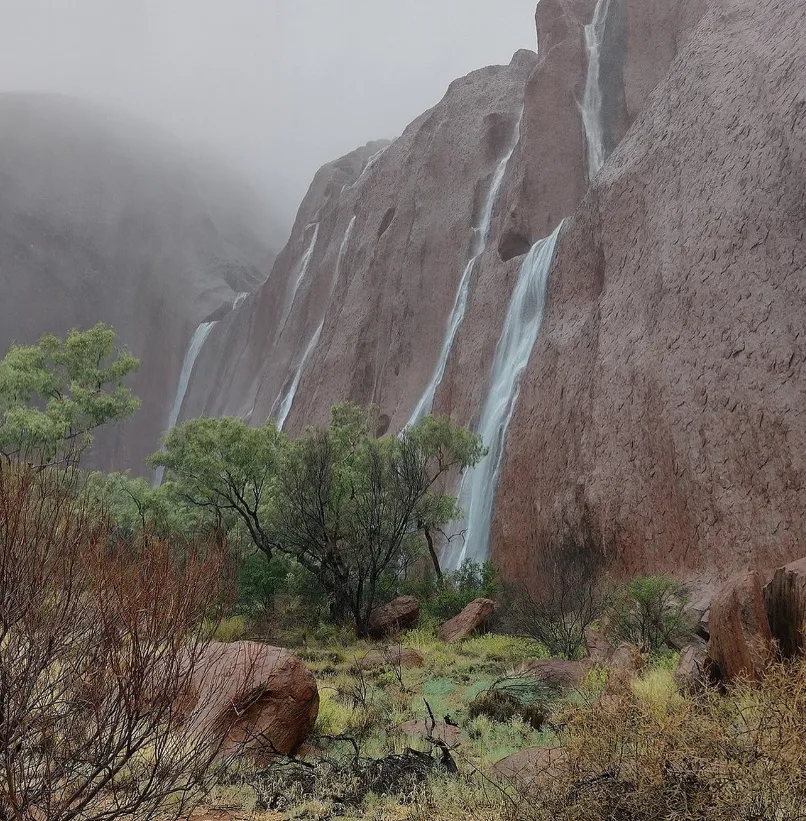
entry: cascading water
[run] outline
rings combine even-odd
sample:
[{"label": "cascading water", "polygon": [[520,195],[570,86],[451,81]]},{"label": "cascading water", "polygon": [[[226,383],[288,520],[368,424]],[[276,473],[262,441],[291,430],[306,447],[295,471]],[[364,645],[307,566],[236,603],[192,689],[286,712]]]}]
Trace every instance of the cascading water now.
[{"label": "cascading water", "polygon": [[350,189],[357,187],[362,180],[371,170],[384,153],[387,151],[391,144],[386,146],[385,146],[369,157],[367,162],[355,182],[346,188]]},{"label": "cascading water", "polygon": [[416,424],[431,411],[436,392],[444,376],[445,369],[458,331],[465,317],[473,271],[478,260],[485,251],[490,230],[494,208],[507,168],[518,142],[523,110],[514,130],[512,138],[506,147],[505,152],[495,171],[481,216],[480,225],[473,228],[473,240],[471,248],[471,257],[464,270],[450,317],[446,333],[435,369],[427,386],[420,398],[405,427]]},{"label": "cascading water", "polygon": [[490,553],[490,530],[495,492],[503,459],[508,428],[517,402],[521,377],[527,365],[542,323],[548,280],[557,239],[562,227],[562,222],[551,236],[536,242],[522,263],[495,354],[487,395],[477,430],[489,452],[476,467],[466,473],[460,486],[459,499],[466,516],[464,525],[465,535],[463,543],[452,549],[453,539],[442,558],[445,569],[456,569],[468,558],[479,563],[486,561]]},{"label": "cascading water", "polygon": [[[200,323],[192,337],[187,351],[184,358],[173,406],[170,413],[166,430],[167,435],[176,425],[179,417],[195,363],[207,338],[217,323],[217,321]],[[158,486],[163,482],[164,468],[160,467],[155,472],[154,485]]]},{"label": "cascading water", "polygon": [[300,262],[300,267],[289,298],[281,321],[278,326],[281,333],[293,308],[297,295],[298,289],[305,278],[309,269],[317,243],[320,226],[320,223],[316,222],[306,226],[306,231],[313,227],[314,229],[311,239],[304,252]]},{"label": "cascading water", "polygon": [[587,79],[582,103],[580,107],[587,141],[588,167],[588,180],[592,181],[606,160],[605,152],[602,114],[601,63],[602,49],[607,17],[611,0],[597,0],[593,21],[584,27],[588,64]]},{"label": "cascading water", "polygon": [[252,292],[241,292],[236,295],[233,301],[232,310],[235,311],[250,294]]},{"label": "cascading water", "polygon": [[[307,346],[300,362],[295,370],[290,384],[282,391],[275,401],[270,417],[275,415],[275,408],[277,408],[276,416],[278,428],[282,429],[293,404],[294,398],[306,366],[308,360],[315,349],[324,326],[324,317]],[[356,220],[355,214],[350,221],[343,237],[338,254],[336,263],[329,290],[328,299],[325,303],[325,310],[335,288]]]},{"label": "cascading water", "polygon": [[287,390],[278,399],[280,406],[277,415],[277,427],[282,430],[292,406],[294,398],[309,358],[315,349],[322,331],[324,324],[324,319],[320,324],[310,341],[303,355],[302,359],[296,369],[291,383]]}]

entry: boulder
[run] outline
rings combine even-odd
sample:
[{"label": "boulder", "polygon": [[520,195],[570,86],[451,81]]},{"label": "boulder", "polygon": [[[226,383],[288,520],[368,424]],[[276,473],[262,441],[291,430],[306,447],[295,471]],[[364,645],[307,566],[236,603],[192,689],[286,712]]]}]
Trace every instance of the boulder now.
[{"label": "boulder", "polygon": [[760,574],[753,571],[726,584],[713,601],[709,621],[710,639],[708,651],[724,681],[731,681],[743,678],[759,680],[774,654],[773,638],[766,612]]},{"label": "boulder", "polygon": [[707,652],[707,643],[702,640],[697,640],[682,649],[675,676],[675,681],[683,692],[691,694],[704,689],[713,679],[713,666]]},{"label": "boulder", "polygon": [[777,640],[780,651],[786,658],[791,658],[801,653],[803,649],[803,631],[806,620],[806,557],[778,569],[763,590],[765,607],[772,635]]},{"label": "boulder", "polygon": [[371,613],[368,626],[370,636],[374,638],[382,638],[395,635],[412,628],[416,627],[419,622],[420,608],[419,601],[413,596],[403,596],[397,598],[385,605],[378,607]]},{"label": "boulder", "polygon": [[393,647],[373,648],[366,653],[357,663],[360,668],[366,670],[387,667],[417,668],[422,667],[424,660],[422,654],[412,648]]},{"label": "boulder", "polygon": [[558,659],[540,659],[523,662],[516,670],[516,675],[531,676],[554,688],[561,690],[567,690],[579,686],[585,678],[591,668],[591,663],[587,661],[577,661]]},{"label": "boulder", "polygon": [[584,632],[584,641],[588,656],[591,662],[604,665],[610,660],[614,653],[613,647],[602,631],[591,628],[587,628]]},{"label": "boulder", "polygon": [[462,740],[464,734],[460,728],[441,720],[436,721],[433,728],[429,731],[430,722],[425,722],[424,720],[412,719],[400,724],[398,729],[406,735],[424,739],[429,738],[443,742],[449,746],[454,746]]},{"label": "boulder", "polygon": [[568,758],[568,752],[563,747],[537,747],[521,750],[502,759],[493,766],[493,774],[499,779],[520,789],[528,794],[533,790],[557,778]]},{"label": "boulder", "polygon": [[607,691],[611,693],[624,688],[640,673],[644,666],[644,658],[639,647],[633,644],[626,642],[620,645],[614,652],[608,662],[608,674]]},{"label": "boulder", "polygon": [[487,619],[492,613],[495,608],[495,602],[489,599],[479,598],[469,604],[455,617],[441,626],[439,633],[439,638],[447,643],[453,643],[465,639],[483,627]]},{"label": "boulder", "polygon": [[221,732],[221,752],[225,755],[242,750],[264,760],[274,753],[288,755],[295,753],[311,732],[318,714],[319,698],[316,682],[312,674],[298,658],[284,649],[252,642],[235,642],[230,644],[212,643],[196,665],[189,692],[182,706],[188,712],[188,726],[192,733]]}]

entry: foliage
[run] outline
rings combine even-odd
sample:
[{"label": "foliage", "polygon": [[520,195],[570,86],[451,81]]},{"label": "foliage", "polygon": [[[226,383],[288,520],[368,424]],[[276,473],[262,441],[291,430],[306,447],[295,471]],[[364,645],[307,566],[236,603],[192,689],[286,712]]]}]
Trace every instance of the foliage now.
[{"label": "foliage", "polygon": [[165,440],[162,450],[147,460],[153,468],[164,467],[168,473],[168,487],[187,503],[207,512],[225,530],[241,523],[255,547],[271,557],[274,545],[269,529],[267,508],[275,483],[281,451],[287,440],[272,422],[258,428],[252,428],[240,419],[228,418],[221,419],[199,418],[184,423],[171,430]]},{"label": "foliage", "polygon": [[494,598],[499,592],[497,569],[489,562],[480,565],[467,558],[458,570],[445,573],[440,577],[431,577],[424,581],[411,582],[407,589],[421,601],[421,617],[424,622],[442,623],[454,617],[471,602],[478,598]]},{"label": "foliage", "polygon": [[116,333],[107,325],[99,324],[87,331],[72,330],[64,340],[49,334],[32,346],[12,346],[0,363],[0,453],[5,459],[24,461],[36,466],[44,466],[58,462],[76,462],[91,443],[93,431],[107,422],[124,419],[136,410],[139,402],[124,385],[125,379],[138,368],[138,360],[117,345]]},{"label": "foliage", "polygon": [[150,459],[152,466],[166,467],[179,495],[190,503],[212,511],[224,524],[235,516],[242,521],[255,547],[271,558],[277,551],[291,557],[320,583],[330,598],[332,619],[338,623],[351,618],[359,635],[366,634],[369,615],[382,597],[394,593],[395,582],[423,551],[423,529],[458,518],[459,512],[455,498],[437,491],[442,478],[475,464],[484,452],[479,438],[447,419],[428,418],[396,437],[374,438],[376,409],[363,410],[353,404],[334,406],[330,426],[325,430],[307,429],[297,440],[289,440],[270,423],[256,430],[235,419],[197,419],[175,428],[166,439],[163,450]]},{"label": "foliage", "polygon": [[86,490],[88,499],[99,511],[103,511],[113,525],[116,537],[125,540],[143,537],[188,541],[204,530],[203,513],[177,496],[168,485],[154,487],[142,478],[135,478],[126,473],[111,473],[93,472],[87,477]]},{"label": "foliage", "polygon": [[201,622],[220,611],[222,555],[213,544],[185,554],[177,563],[167,545],[158,541],[116,544],[104,523],[84,499],[75,497],[72,471],[40,471],[0,465],[0,724],[3,778],[0,782],[0,816],[13,819],[46,818],[51,821],[178,817],[202,794],[227,729],[186,725],[183,703],[209,646]]},{"label": "foliage", "polygon": [[685,587],[675,580],[664,576],[650,576],[636,578],[623,587],[613,600],[608,619],[609,631],[616,640],[632,642],[647,652],[658,652],[690,636],[693,626],[685,608],[689,599]]},{"label": "foliage", "polygon": [[534,590],[521,585],[510,586],[504,597],[501,625],[504,630],[517,635],[530,636],[545,645],[551,655],[572,659],[578,657],[584,649],[585,630],[602,616],[607,604],[603,590],[602,579],[606,564],[602,548],[593,530],[587,511],[578,526],[573,528],[566,522],[552,540],[537,553],[540,568],[538,589]]}]

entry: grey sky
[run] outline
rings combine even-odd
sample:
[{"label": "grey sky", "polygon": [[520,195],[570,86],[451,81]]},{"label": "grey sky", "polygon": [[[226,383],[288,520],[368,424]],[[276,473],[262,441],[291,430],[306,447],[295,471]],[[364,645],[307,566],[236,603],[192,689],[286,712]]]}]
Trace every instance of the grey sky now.
[{"label": "grey sky", "polygon": [[535,48],[534,13],[537,0],[0,0],[0,90],[48,90],[102,99],[160,123],[186,141],[200,140],[236,160],[249,174],[258,189],[269,193],[275,210],[288,225],[315,170],[324,163],[372,139],[395,136],[417,115],[439,100],[451,80],[481,66],[507,62],[518,48]]}]

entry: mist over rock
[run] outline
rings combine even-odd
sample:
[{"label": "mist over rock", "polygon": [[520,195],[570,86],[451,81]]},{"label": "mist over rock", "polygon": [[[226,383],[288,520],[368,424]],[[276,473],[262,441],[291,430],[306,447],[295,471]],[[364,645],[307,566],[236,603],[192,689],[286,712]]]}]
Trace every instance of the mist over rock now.
[{"label": "mist over rock", "polygon": [[143,363],[133,387],[144,403],[133,419],[101,434],[93,454],[94,463],[110,468],[142,470],[142,458],[155,450],[169,414],[187,344],[196,326],[204,319],[229,310],[237,294],[250,291],[264,280],[273,256],[266,240],[271,220],[245,185],[208,163],[189,159],[184,149],[137,122],[72,98],[40,94],[1,94],[0,105],[0,350],[5,351],[12,342],[30,343],[45,333],[59,333],[103,321],[115,327],[122,341]]}]

